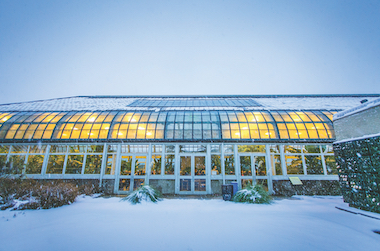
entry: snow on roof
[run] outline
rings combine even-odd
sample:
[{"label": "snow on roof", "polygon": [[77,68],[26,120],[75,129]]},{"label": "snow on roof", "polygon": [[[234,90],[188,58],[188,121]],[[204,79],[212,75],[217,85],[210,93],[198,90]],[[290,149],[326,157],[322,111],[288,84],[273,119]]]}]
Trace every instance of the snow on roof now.
[{"label": "snow on roof", "polygon": [[[380,97],[380,95],[375,95],[370,95],[287,95],[237,96],[153,96],[93,96],[73,97],[43,100],[26,102],[0,105],[0,112],[19,111],[91,111],[114,110],[206,110],[283,110],[345,110],[355,107],[360,104],[361,100],[366,99],[370,102]],[[182,99],[186,100],[199,98],[206,99],[229,99],[250,98],[262,106],[259,107],[237,107],[233,106],[213,107],[166,107],[128,106],[139,99],[150,99],[154,100],[161,99]]]},{"label": "snow on roof", "polygon": [[368,101],[358,106],[356,106],[350,109],[339,112],[334,115],[334,120],[340,119],[347,116],[369,109],[376,106],[380,106],[380,97],[379,99],[375,99],[371,101]]}]

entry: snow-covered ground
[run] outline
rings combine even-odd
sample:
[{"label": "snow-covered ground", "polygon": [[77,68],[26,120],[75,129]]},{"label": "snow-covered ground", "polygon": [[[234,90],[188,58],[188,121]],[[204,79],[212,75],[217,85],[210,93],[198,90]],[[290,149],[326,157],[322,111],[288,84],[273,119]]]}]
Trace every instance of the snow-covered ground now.
[{"label": "snow-covered ground", "polygon": [[[380,230],[380,220],[346,212],[334,207],[348,208],[341,197],[311,197],[301,196],[290,199],[275,200],[272,205],[239,204],[215,199],[209,200],[183,199],[166,199],[156,204],[148,203],[133,205],[125,201],[120,202],[120,198],[102,198],[78,197],[76,202],[71,205],[48,210],[0,211],[0,250],[50,250],[92,250],[197,250],[300,250],[304,251],[321,250],[352,250],[375,251],[380,250],[380,234],[375,234],[373,230]],[[380,214],[362,212],[371,215],[380,218]]]}]

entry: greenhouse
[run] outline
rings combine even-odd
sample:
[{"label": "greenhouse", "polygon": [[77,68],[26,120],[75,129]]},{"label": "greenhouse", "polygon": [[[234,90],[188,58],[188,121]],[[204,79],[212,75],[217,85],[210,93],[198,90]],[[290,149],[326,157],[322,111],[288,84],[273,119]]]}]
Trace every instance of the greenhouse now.
[{"label": "greenhouse", "polygon": [[[96,184],[111,193],[122,194],[136,189],[143,184],[150,184],[165,194],[221,194],[221,184],[237,183],[240,188],[251,182],[261,184],[271,192],[277,194],[300,193],[333,193],[339,186],[332,144],[336,140],[332,120],[335,113],[358,105],[365,100],[377,99],[380,95],[243,95],[239,96],[83,96],[0,105],[0,165],[11,170],[12,174],[24,174],[24,177],[45,180],[58,179],[79,180]],[[289,177],[298,177],[304,185],[296,187],[290,182]]]}]

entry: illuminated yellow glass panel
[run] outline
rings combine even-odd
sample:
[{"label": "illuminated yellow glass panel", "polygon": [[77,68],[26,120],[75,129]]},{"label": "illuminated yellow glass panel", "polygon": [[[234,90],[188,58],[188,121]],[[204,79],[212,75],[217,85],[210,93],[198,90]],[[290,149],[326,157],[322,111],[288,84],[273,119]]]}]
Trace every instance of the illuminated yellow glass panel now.
[{"label": "illuminated yellow glass panel", "polygon": [[164,130],[156,130],[156,133],[155,138],[158,139],[163,139],[164,137]]},{"label": "illuminated yellow glass panel", "polygon": [[300,139],[308,139],[309,137],[306,130],[298,130],[298,134]]},{"label": "illuminated yellow glass panel", "polygon": [[54,124],[49,124],[46,129],[44,133],[42,138],[45,139],[50,139],[54,129],[56,125]]},{"label": "illuminated yellow glass panel", "polygon": [[231,130],[231,137],[234,139],[240,139],[240,134],[239,130]]},{"label": "illuminated yellow glass panel", "polygon": [[301,118],[294,112],[289,112],[289,116],[291,117],[294,122],[302,122]]},{"label": "illuminated yellow glass panel", "polygon": [[72,130],[71,135],[71,137],[69,138],[74,139],[78,139],[82,128],[83,126],[83,124],[75,124],[75,125]]},{"label": "illuminated yellow glass panel", "polygon": [[327,139],[328,137],[326,130],[318,130],[319,138],[323,139]]},{"label": "illuminated yellow glass panel", "polygon": [[44,113],[40,115],[32,122],[38,123],[45,119],[50,113]]},{"label": "illuminated yellow glass panel", "polygon": [[320,120],[314,113],[310,112],[305,112],[305,114],[307,114],[313,122],[319,122]]},{"label": "illuminated yellow glass panel", "polygon": [[6,115],[8,116],[4,116],[2,117],[0,122],[3,122],[1,123],[5,122],[10,119],[13,115]]},{"label": "illuminated yellow glass panel", "polygon": [[243,112],[237,112],[237,117],[239,122],[247,122],[247,120]]},{"label": "illuminated yellow glass panel", "polygon": [[278,129],[282,130],[286,130],[287,129],[285,124],[283,123],[277,123],[277,125]]},{"label": "illuminated yellow glass panel", "polygon": [[329,112],[321,112],[328,117],[332,122],[333,120],[333,114]]},{"label": "illuminated yellow glass panel", "polygon": [[26,128],[27,130],[28,124],[24,124],[20,126],[14,138],[17,139],[22,139],[24,135]]},{"label": "illuminated yellow glass panel", "polygon": [[34,132],[36,129],[38,125],[34,124],[33,124],[29,126],[24,136],[24,139],[31,139],[33,136]]},{"label": "illuminated yellow glass panel", "polygon": [[264,139],[270,138],[270,136],[268,130],[260,130],[260,137]]},{"label": "illuminated yellow glass panel", "polygon": [[[57,139],[60,139],[62,135],[64,127],[65,127],[65,124],[61,124],[63,125],[60,125],[59,129],[56,131],[53,137]],[[50,124],[48,127],[49,129]]]},{"label": "illuminated yellow glass panel", "polygon": [[296,123],[296,126],[298,130],[306,130],[305,125],[300,123]]},{"label": "illuminated yellow glass panel", "polygon": [[121,121],[126,122],[130,122],[132,118],[133,114],[134,113],[129,113],[125,114],[125,115],[122,119]]},{"label": "illuminated yellow glass panel", "polygon": [[283,122],[283,120],[281,116],[277,113],[275,112],[273,112],[271,113],[274,118],[276,122]]},{"label": "illuminated yellow glass panel", "polygon": [[111,138],[114,139],[118,138],[118,132],[120,124],[115,124],[112,129],[111,132]]},{"label": "illuminated yellow glass panel", "polygon": [[289,137],[287,130],[279,130],[280,138],[283,139],[288,139]]},{"label": "illuminated yellow glass panel", "polygon": [[129,127],[130,130],[136,130],[137,128],[137,124],[130,124]]},{"label": "illuminated yellow glass panel", "polygon": [[303,122],[307,122],[311,121],[309,117],[303,112],[296,112],[296,114],[300,117]]},{"label": "illuminated yellow glass panel", "polygon": [[324,130],[325,129],[322,123],[315,123],[315,128],[318,130]]},{"label": "illuminated yellow glass panel", "polygon": [[47,124],[40,124],[39,126],[38,124],[37,131],[36,129],[34,136],[33,134],[33,139],[41,139],[44,131],[47,126]]},{"label": "illuminated yellow glass panel", "polygon": [[238,130],[239,128],[239,127],[238,123],[230,123],[230,128],[233,130]]},{"label": "illuminated yellow glass panel", "polygon": [[8,139],[13,139],[14,136],[16,132],[20,125],[18,124],[13,124],[9,130],[8,131],[5,138]]},{"label": "illuminated yellow glass panel", "polygon": [[246,116],[248,122],[256,122],[256,119],[255,118],[251,112],[245,112],[245,116]]},{"label": "illuminated yellow glass panel", "polygon": [[222,130],[222,137],[225,139],[230,139],[231,138],[230,131],[231,130]]},{"label": "illuminated yellow glass panel", "polygon": [[297,130],[288,130],[290,138],[293,139],[298,139],[299,137],[298,138],[298,134]]},{"label": "illuminated yellow glass panel", "polygon": [[50,113],[49,115],[44,118],[42,122],[45,123],[47,123],[51,121],[58,113]]},{"label": "illuminated yellow glass panel", "polygon": [[269,134],[270,138],[277,138],[275,129],[273,124],[268,123],[267,125],[269,130]]},{"label": "illuminated yellow glass panel", "polygon": [[295,130],[296,128],[294,123],[286,123],[287,129],[290,130]]},{"label": "illuminated yellow glass panel", "polygon": [[134,129],[129,129],[128,131],[127,138],[130,139],[135,139],[136,137],[136,131],[138,130]]},{"label": "illuminated yellow glass panel", "polygon": [[284,112],[280,112],[280,114],[285,122],[293,122],[293,121],[290,116],[286,113]]},{"label": "illuminated yellow glass panel", "polygon": [[92,124],[84,124],[81,132],[80,137],[82,139],[87,139],[90,135],[90,130],[92,126]]},{"label": "illuminated yellow glass panel", "polygon": [[53,118],[55,119],[52,119],[51,123],[56,123],[65,115],[61,113],[61,114],[58,115]]},{"label": "illuminated yellow glass panel", "polygon": [[268,129],[267,124],[261,123],[259,125],[258,123],[258,128],[261,130],[267,130]]},{"label": "illuminated yellow glass panel", "polygon": [[158,117],[158,114],[156,113],[152,113],[150,117],[149,118],[149,122],[156,122]]},{"label": "illuminated yellow glass panel", "polygon": [[103,113],[97,117],[95,121],[97,123],[99,123],[103,122],[107,115],[106,113]]},{"label": "illuminated yellow glass panel", "polygon": [[241,138],[244,139],[249,139],[250,137],[248,124],[246,123],[241,123],[240,126]]},{"label": "illuminated yellow glass panel", "polygon": [[99,134],[100,130],[96,130],[92,129],[90,133],[90,139],[95,139],[99,138]]},{"label": "illuminated yellow glass panel", "polygon": [[312,129],[308,129],[307,132],[308,130],[309,138],[312,139],[317,139],[318,137],[317,131]]},{"label": "illuminated yellow glass panel", "polygon": [[335,138],[335,133],[333,128],[332,125],[326,123],[323,125],[325,125],[327,132],[329,136],[329,138]]},{"label": "illuminated yellow glass panel", "polygon": [[140,122],[147,122],[149,117],[150,113],[144,113],[141,117]]},{"label": "illuminated yellow glass panel", "polygon": [[269,122],[273,121],[273,119],[270,115],[269,113],[265,112],[261,112],[266,121]]},{"label": "illuminated yellow glass panel", "polygon": [[146,132],[146,138],[149,139],[153,139],[154,138],[155,130],[154,129],[152,130],[153,129],[148,129]]},{"label": "illuminated yellow glass panel", "polygon": [[84,114],[82,113],[77,113],[71,117],[68,122],[75,122]]},{"label": "illuminated yellow glass panel", "polygon": [[253,114],[255,117],[257,122],[265,122],[265,120],[261,113],[259,112],[253,112]]},{"label": "illuminated yellow glass panel", "polygon": [[251,139],[260,139],[260,137],[259,130],[255,129],[256,130],[250,130],[250,133]]},{"label": "illuminated yellow glass panel", "polygon": [[249,123],[249,129],[252,130],[257,130],[258,129],[258,125],[255,123]]},{"label": "illuminated yellow glass panel", "polygon": [[132,117],[130,121],[130,122],[134,123],[139,122],[139,120],[142,114],[140,113],[135,113]]},{"label": "illuminated yellow glass panel", "polygon": [[[77,122],[85,122],[88,118],[89,120],[89,117],[93,114],[91,113],[84,113],[78,120]],[[96,120],[94,119],[95,120],[91,121],[89,122],[93,122]],[[95,116],[96,118],[97,114],[95,114]]]}]

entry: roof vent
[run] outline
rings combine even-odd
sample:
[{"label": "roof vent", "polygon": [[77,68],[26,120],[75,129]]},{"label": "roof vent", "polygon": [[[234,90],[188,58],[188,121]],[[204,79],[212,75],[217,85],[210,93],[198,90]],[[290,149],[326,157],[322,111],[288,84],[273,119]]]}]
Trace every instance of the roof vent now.
[{"label": "roof vent", "polygon": [[363,104],[369,101],[367,100],[369,99],[364,99],[359,102],[362,104]]}]

